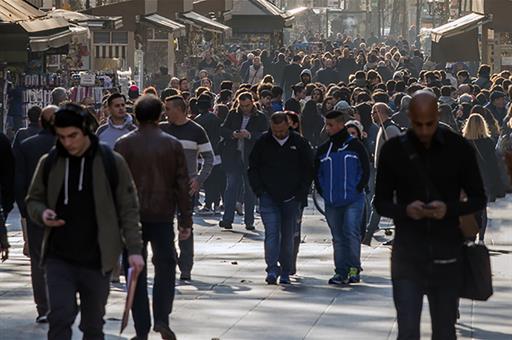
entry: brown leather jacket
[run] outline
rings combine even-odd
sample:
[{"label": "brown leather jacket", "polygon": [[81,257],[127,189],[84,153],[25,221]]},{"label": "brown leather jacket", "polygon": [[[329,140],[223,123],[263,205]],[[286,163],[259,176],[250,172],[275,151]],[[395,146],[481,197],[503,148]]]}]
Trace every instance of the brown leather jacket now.
[{"label": "brown leather jacket", "polygon": [[136,184],[140,203],[140,214],[142,222],[171,222],[178,207],[178,226],[182,228],[192,228],[192,202],[189,193],[189,180],[184,152],[180,143],[173,137],[161,131],[157,125],[146,124],[122,137],[117,141],[114,149],[124,157],[132,173],[133,178]]}]

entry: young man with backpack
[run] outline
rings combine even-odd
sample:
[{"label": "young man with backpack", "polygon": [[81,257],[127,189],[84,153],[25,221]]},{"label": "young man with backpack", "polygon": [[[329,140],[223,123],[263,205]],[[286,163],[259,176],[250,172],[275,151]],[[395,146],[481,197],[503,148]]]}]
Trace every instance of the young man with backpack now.
[{"label": "young man with backpack", "polygon": [[330,139],[318,148],[315,163],[315,186],[324,199],[325,203],[325,215],[332,235],[334,251],[335,275],[329,280],[329,284],[341,284],[356,283],[360,281],[359,274],[361,270],[360,256],[361,246],[361,231],[360,226],[363,216],[365,201],[365,195],[364,191],[368,183],[370,172],[369,158],[362,142],[352,137],[345,127],[345,123],[353,118],[348,113],[333,111],[326,115],[326,123],[325,128]]},{"label": "young man with backpack", "polygon": [[129,169],[121,156],[112,152],[107,146],[100,144],[87,121],[88,113],[76,104],[67,104],[55,113],[54,125],[57,138],[57,146],[39,161],[26,201],[29,217],[35,224],[44,227],[41,256],[41,262],[45,264],[50,310],[48,317],[49,324],[48,339],[72,339],[72,329],[78,310],[76,294],[80,294],[80,304],[81,320],[79,328],[84,334],[84,338],[104,338],[103,330],[105,307],[109,293],[110,274],[123,248],[127,249],[130,266],[137,272],[142,270],[144,263],[141,253],[142,244],[137,195]]}]

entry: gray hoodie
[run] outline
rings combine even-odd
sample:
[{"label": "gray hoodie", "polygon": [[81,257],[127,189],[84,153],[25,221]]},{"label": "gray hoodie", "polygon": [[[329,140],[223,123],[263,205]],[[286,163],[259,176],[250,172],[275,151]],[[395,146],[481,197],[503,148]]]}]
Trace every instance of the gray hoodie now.
[{"label": "gray hoodie", "polygon": [[106,144],[113,150],[116,141],[122,136],[136,129],[136,127],[133,123],[133,119],[130,114],[126,114],[125,118],[125,122],[120,126],[114,125],[110,117],[108,118],[108,122],[97,129],[96,134],[101,142]]}]

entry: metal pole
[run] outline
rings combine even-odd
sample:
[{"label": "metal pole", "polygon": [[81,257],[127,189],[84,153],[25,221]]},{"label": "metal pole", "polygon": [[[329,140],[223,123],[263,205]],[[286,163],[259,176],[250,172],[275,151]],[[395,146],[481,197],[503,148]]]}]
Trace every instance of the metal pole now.
[{"label": "metal pole", "polygon": [[421,0],[417,0],[416,3],[416,35],[417,37],[420,33],[421,17],[421,10],[422,5]]}]

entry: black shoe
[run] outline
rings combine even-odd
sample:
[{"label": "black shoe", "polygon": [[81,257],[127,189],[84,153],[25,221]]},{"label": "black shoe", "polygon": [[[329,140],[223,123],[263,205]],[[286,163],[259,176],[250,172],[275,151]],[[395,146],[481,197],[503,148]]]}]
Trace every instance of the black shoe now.
[{"label": "black shoe", "polygon": [[254,225],[252,225],[246,224],[246,230],[250,231],[254,231],[256,229]]},{"label": "black shoe", "polygon": [[219,224],[220,227],[224,229],[230,230],[233,229],[232,225],[233,224],[228,222],[222,221],[220,221]]},{"label": "black shoe", "polygon": [[265,280],[267,284],[271,285],[275,285],[277,282],[277,275],[273,273],[268,273],[266,278]]},{"label": "black shoe", "polygon": [[279,283],[282,284],[291,284],[291,283],[290,279],[288,275],[281,275]]},{"label": "black shoe", "polygon": [[189,273],[181,273],[180,276],[180,280],[185,281],[191,281],[191,274]]},{"label": "black shoe", "polygon": [[36,323],[41,324],[49,323],[48,322],[48,320],[46,315],[41,315],[36,318]]},{"label": "black shoe", "polygon": [[157,325],[159,324],[155,325],[153,330],[161,334],[162,339],[169,340],[176,340],[176,336],[174,333],[168,326],[164,325]]}]

